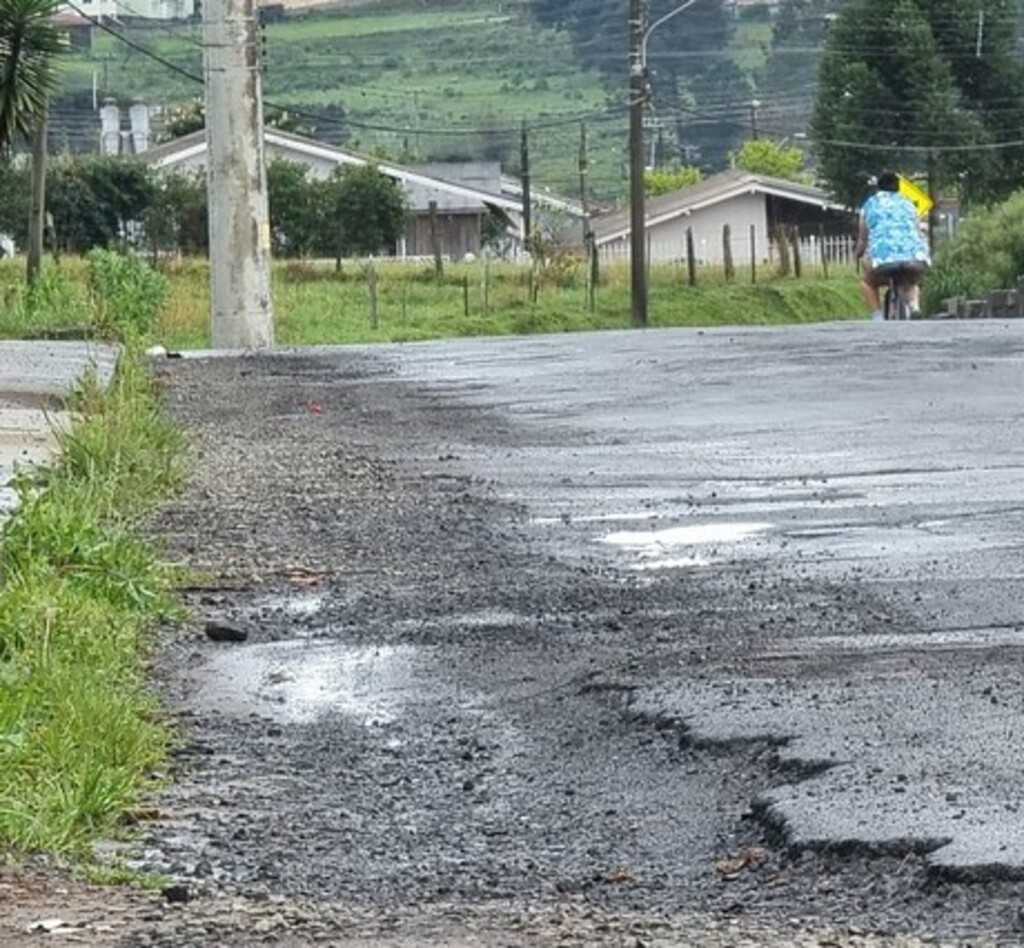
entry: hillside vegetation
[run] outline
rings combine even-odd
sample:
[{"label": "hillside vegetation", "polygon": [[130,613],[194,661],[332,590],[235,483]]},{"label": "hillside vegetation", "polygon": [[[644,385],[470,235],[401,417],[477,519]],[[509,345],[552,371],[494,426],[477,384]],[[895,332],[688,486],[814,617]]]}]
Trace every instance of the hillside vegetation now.
[{"label": "hillside vegetation", "polygon": [[[264,94],[268,104],[287,108],[292,129],[338,144],[408,162],[469,159],[499,160],[508,173],[520,172],[520,126],[528,124],[531,173],[535,186],[578,197],[581,121],[587,123],[589,193],[606,204],[622,199],[627,164],[626,9],[611,8],[601,18],[601,43],[581,40],[580,27],[538,17],[537,0],[459,0],[426,5],[416,0],[394,0],[288,11],[285,18],[265,24]],[[75,53],[64,62],[65,85],[55,124],[78,148],[94,148],[99,129],[92,108],[94,87],[100,100],[111,95],[124,105],[135,99],[166,107],[187,107],[202,99],[202,29],[198,23],[157,23],[131,19],[131,1],[124,0],[120,37],[97,29],[92,51]],[[732,61],[735,74],[751,77],[763,68],[771,37],[768,21],[738,19],[707,38],[706,47],[728,44],[712,62]],[[672,162],[672,141],[681,133],[668,105],[675,87],[661,60],[652,58],[655,79],[653,120],[659,129],[660,159]],[[722,133],[733,137],[745,135],[746,93],[740,91],[743,126]],[[685,35],[697,30],[697,21],[688,22]]]},{"label": "hillside vegetation", "polygon": [[[537,184],[573,195],[579,192],[578,163],[581,118],[587,118],[593,189],[607,196],[619,195],[626,133],[625,95],[609,100],[596,73],[581,69],[564,33],[539,27],[522,10],[489,0],[465,0],[460,4],[430,5],[395,3],[387,8],[312,10],[300,16],[266,24],[264,91],[266,102],[287,107],[298,131],[351,147],[410,161],[479,158],[499,159],[506,171],[518,171],[521,122],[536,126],[529,142],[531,169]],[[91,53],[77,53],[66,61],[65,92],[90,97],[94,78],[101,98],[110,95],[125,103],[135,98],[164,106],[185,105],[202,96],[201,84],[138,52],[113,35],[98,33]],[[197,24],[136,24],[124,26],[125,37],[179,68],[200,77],[202,70],[201,27]]]}]

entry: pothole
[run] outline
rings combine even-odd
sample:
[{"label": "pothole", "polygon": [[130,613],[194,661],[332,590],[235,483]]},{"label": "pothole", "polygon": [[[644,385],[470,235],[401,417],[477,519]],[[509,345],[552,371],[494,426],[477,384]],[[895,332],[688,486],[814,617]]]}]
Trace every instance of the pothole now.
[{"label": "pothole", "polygon": [[409,646],[349,646],[334,642],[306,640],[262,644],[218,652],[200,672],[195,702],[204,708],[243,718],[254,713],[285,723],[309,723],[328,715],[343,715],[365,724],[383,724],[397,719],[416,694],[417,648]]}]

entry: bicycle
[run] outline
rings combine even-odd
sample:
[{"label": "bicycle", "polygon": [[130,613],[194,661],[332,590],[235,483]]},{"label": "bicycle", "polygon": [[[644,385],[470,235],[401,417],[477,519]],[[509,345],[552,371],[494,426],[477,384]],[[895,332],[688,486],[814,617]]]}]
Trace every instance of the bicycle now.
[{"label": "bicycle", "polygon": [[876,278],[884,279],[885,292],[883,300],[883,319],[887,321],[892,320],[910,320],[918,315],[912,303],[912,291],[926,271],[925,265],[918,263],[908,263],[881,267],[876,272]]}]

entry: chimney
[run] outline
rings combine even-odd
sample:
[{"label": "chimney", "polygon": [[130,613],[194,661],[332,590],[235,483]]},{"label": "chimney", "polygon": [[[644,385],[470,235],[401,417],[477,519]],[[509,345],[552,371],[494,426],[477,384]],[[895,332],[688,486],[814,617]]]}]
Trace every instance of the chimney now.
[{"label": "chimney", "polygon": [[129,109],[129,114],[131,130],[132,152],[137,155],[141,154],[148,150],[150,135],[149,112],[148,106],[141,102],[134,102]]},{"label": "chimney", "polygon": [[100,155],[117,155],[120,151],[120,110],[114,99],[108,97],[100,109],[101,132],[100,145]]}]

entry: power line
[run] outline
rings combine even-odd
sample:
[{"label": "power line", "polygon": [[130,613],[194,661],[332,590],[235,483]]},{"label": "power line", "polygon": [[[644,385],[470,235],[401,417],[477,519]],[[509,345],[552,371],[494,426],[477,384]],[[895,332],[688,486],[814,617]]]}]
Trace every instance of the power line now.
[{"label": "power line", "polygon": [[[520,126],[484,126],[469,128],[432,128],[397,126],[346,119],[345,124],[357,129],[404,134],[439,135],[519,134]],[[168,69],[192,81],[202,84],[203,78],[130,39],[97,18],[90,16],[74,3],[68,0],[68,6],[78,14],[131,48]],[[527,123],[529,130],[544,130],[569,125],[577,125],[581,121],[598,121],[609,116],[625,113],[625,106],[575,113]],[[303,118],[318,120],[326,117],[321,113],[316,113],[298,106],[279,103],[267,100],[266,105]]]}]

